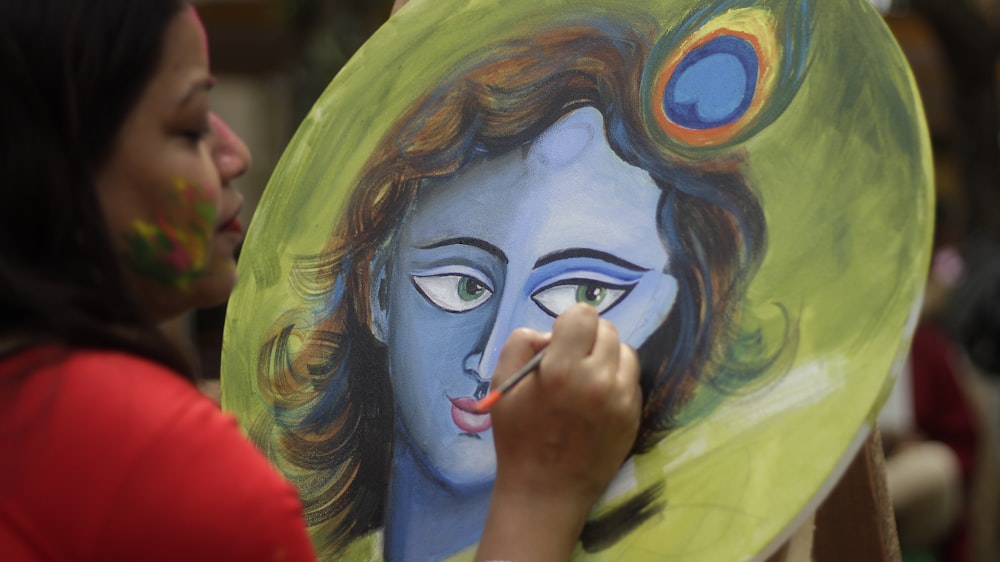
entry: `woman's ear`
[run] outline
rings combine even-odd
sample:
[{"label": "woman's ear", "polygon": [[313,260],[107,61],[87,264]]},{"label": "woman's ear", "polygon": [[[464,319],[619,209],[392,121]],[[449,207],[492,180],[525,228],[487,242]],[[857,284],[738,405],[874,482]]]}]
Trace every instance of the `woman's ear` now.
[{"label": "woman's ear", "polygon": [[375,255],[370,266],[370,275],[369,306],[371,329],[372,334],[380,343],[388,344],[388,281],[389,277],[388,268],[388,261],[385,257],[384,253],[381,249]]}]

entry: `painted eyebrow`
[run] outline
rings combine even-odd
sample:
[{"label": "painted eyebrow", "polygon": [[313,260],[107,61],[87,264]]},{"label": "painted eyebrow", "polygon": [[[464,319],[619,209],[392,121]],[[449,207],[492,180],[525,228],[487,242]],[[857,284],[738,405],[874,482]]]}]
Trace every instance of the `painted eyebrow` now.
[{"label": "painted eyebrow", "polygon": [[211,76],[198,81],[194,84],[192,86],[180,101],[179,106],[186,106],[198,93],[210,91],[214,86],[216,82],[215,76]]},{"label": "painted eyebrow", "polygon": [[417,247],[419,249],[430,249],[448,246],[457,245],[471,246],[482,250],[502,261],[505,265],[510,262],[504,252],[497,247],[481,239],[469,237],[459,237],[457,238],[452,238]]},{"label": "painted eyebrow", "polygon": [[586,258],[604,261],[631,271],[642,272],[646,272],[650,270],[606,252],[587,248],[569,248],[550,253],[540,258],[534,265],[534,270],[547,264],[562,260],[577,258]]}]

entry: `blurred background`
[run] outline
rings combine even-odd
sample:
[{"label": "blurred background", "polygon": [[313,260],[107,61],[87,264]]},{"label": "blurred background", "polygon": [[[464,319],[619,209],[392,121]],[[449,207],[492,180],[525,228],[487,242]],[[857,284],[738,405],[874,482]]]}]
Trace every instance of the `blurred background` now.
[{"label": "blurred background", "polygon": [[[248,225],[270,175],[297,127],[332,78],[358,48],[389,16],[393,0],[194,0],[208,32],[212,70],[218,79],[212,94],[213,109],[243,138],[253,154],[253,163],[248,172],[236,182],[246,198],[240,221]],[[207,392],[217,395],[220,355],[225,306],[197,312],[168,326],[176,340],[189,347],[203,377]]]},{"label": "blurred background", "polygon": [[[895,35],[913,69],[931,131],[937,196],[934,257],[923,312],[908,366],[882,417],[889,481],[906,562],[1000,562],[1000,389],[1000,73],[1000,0],[871,0]],[[195,0],[209,33],[213,70],[220,80],[213,94],[213,107],[245,140],[255,156],[251,171],[238,182],[247,199],[242,218],[248,224],[270,174],[299,123],[340,67],[389,16],[392,0]],[[190,351],[200,364],[208,392],[216,393],[225,309],[221,306],[186,318],[171,327],[183,341],[194,341]]]}]

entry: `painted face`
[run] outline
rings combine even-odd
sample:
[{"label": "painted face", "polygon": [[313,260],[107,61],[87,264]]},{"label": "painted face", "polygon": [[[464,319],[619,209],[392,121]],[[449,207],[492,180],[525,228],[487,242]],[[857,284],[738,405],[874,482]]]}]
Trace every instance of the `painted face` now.
[{"label": "painted face", "polygon": [[469,414],[471,403],[485,392],[500,350],[511,331],[519,327],[550,331],[554,318],[573,303],[588,302],[616,325],[624,342],[638,347],[667,316],[676,296],[676,280],[666,273],[670,259],[660,239],[655,216],[661,192],[646,172],[622,161],[608,146],[602,116],[595,108],[583,108],[563,117],[528,148],[474,166],[453,179],[423,187],[403,225],[389,265],[389,299],[386,307],[372,303],[377,335],[388,345],[391,375],[400,424],[411,444],[442,479],[456,487],[488,483],[496,472],[489,416]]},{"label": "painted face", "polygon": [[195,307],[215,305],[226,300],[235,283],[234,249],[243,237],[239,216],[243,198],[231,183],[247,169],[251,156],[242,141],[209,109],[208,93],[214,81],[209,72],[208,56],[203,27],[193,9],[180,12],[166,29],[160,66],[120,130],[116,146],[98,178],[98,191],[109,229],[142,299],[157,319],[166,319]]}]

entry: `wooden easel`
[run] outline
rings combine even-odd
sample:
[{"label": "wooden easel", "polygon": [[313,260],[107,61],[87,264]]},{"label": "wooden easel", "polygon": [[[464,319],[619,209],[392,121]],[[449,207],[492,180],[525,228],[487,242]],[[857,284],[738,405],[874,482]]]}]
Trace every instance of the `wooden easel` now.
[{"label": "wooden easel", "polygon": [[900,562],[901,557],[894,514],[887,489],[884,457],[880,435],[876,429],[862,447],[838,484],[820,507],[813,519],[780,550],[767,561],[769,562]]}]

